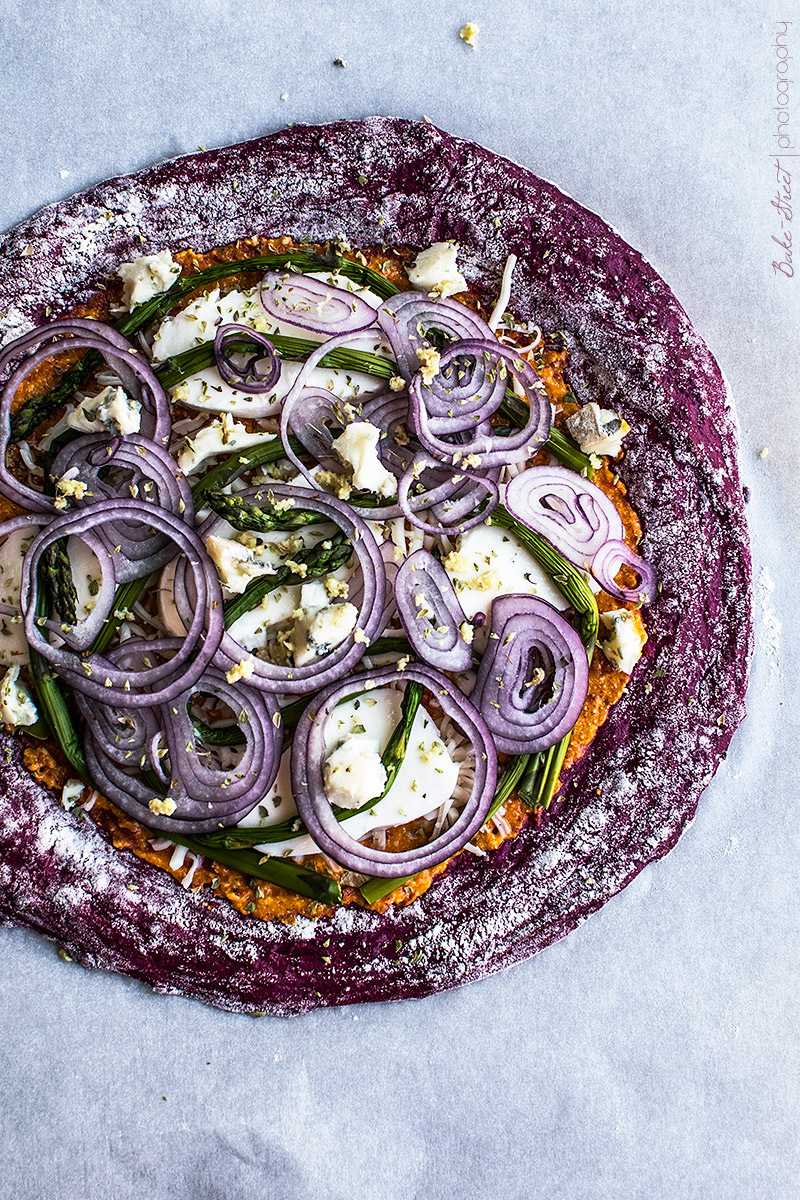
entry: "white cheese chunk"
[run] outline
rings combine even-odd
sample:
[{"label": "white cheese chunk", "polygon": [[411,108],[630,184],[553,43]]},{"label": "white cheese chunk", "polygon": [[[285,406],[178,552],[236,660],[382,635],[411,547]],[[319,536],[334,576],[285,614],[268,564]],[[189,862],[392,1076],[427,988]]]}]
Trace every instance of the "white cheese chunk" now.
[{"label": "white cheese chunk", "polygon": [[145,256],[134,261],[121,264],[116,273],[123,280],[124,286],[123,302],[130,311],[155,296],[166,292],[180,274],[181,269],[167,249],[153,255]]},{"label": "white cheese chunk", "polygon": [[141,426],[141,403],[127,395],[123,388],[108,386],[96,395],[84,398],[79,405],[66,416],[66,426],[84,432],[101,432],[105,431],[118,435],[138,433]]},{"label": "white cheese chunk", "polygon": [[599,615],[603,627],[609,631],[607,636],[601,640],[600,645],[607,659],[620,671],[630,674],[641,655],[647,637],[633,612],[627,609],[606,611]]},{"label": "white cheese chunk", "polygon": [[61,796],[61,804],[64,809],[69,810],[74,807],[80,799],[83,793],[85,785],[80,779],[75,778],[71,778],[63,785]]},{"label": "white cheese chunk", "polygon": [[355,488],[376,492],[385,497],[394,496],[397,491],[397,482],[394,476],[384,467],[379,458],[377,449],[381,431],[369,421],[363,420],[350,423],[340,436],[333,440],[332,447],[342,462],[353,469],[353,484]]},{"label": "white cheese chunk", "polygon": [[232,539],[209,535],[206,542],[206,548],[217,569],[220,580],[229,591],[235,594],[242,594],[252,580],[262,576],[275,574],[275,568],[267,562],[260,561],[253,550]]},{"label": "white cheese chunk", "polygon": [[243,424],[234,420],[229,413],[224,412],[215,420],[203,428],[193,437],[186,437],[184,447],[177,456],[178,467],[187,475],[197,472],[210,457],[274,440],[276,435],[261,431],[250,433]]},{"label": "white cheese chunk", "polygon": [[35,724],[39,716],[38,711],[29,691],[24,684],[19,682],[20,665],[14,665],[7,670],[0,684],[0,721],[10,726],[29,726]]},{"label": "white cheese chunk", "polygon": [[615,411],[602,409],[596,402],[589,402],[566,420],[567,429],[579,444],[584,453],[615,456],[620,452],[622,440],[630,430],[630,426]]},{"label": "white cheese chunk", "polygon": [[386,784],[387,774],[382,762],[376,740],[363,734],[354,734],[345,738],[327,757],[324,768],[324,779],[327,797],[331,803],[348,809],[360,807],[367,802],[380,796]]},{"label": "white cheese chunk", "polygon": [[327,605],[305,615],[296,621],[292,637],[294,662],[298,666],[303,666],[317,658],[329,653],[343,642],[354,630],[358,614],[356,607],[348,602],[339,604]]},{"label": "white cheese chunk", "polygon": [[407,271],[409,281],[415,289],[441,297],[447,297],[467,290],[467,283],[457,266],[457,245],[454,241],[436,242],[418,255],[415,261]]}]

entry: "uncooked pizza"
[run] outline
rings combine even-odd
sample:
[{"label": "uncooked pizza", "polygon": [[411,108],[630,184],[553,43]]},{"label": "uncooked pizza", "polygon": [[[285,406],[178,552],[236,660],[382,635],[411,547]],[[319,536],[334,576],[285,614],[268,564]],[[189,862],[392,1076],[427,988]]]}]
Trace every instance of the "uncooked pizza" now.
[{"label": "uncooked pizza", "polygon": [[750,647],[749,558],[732,423],[719,370],[664,282],[600,220],[519,166],[422,123],[376,119],[305,128],[150,168],[50,207],[10,233],[1,251],[0,450],[0,718],[5,726],[0,835],[0,915],[56,939],[64,955],[240,1011],[288,1014],[327,1004],[417,996],[472,980],[528,955],[560,937],[674,843],[742,717]]}]

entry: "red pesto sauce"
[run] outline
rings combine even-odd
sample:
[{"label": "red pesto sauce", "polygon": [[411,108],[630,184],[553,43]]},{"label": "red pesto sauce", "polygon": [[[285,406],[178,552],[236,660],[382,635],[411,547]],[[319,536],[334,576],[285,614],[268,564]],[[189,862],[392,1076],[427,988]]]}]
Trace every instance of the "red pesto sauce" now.
[{"label": "red pesto sauce", "polygon": [[[191,890],[213,898],[222,897],[242,914],[266,921],[293,922],[298,915],[315,918],[331,910],[320,904],[262,880],[254,880],[239,871],[205,859],[192,876]],[[613,668],[600,649],[595,649],[590,669],[587,699],[575,725],[562,772],[580,759],[623,692],[629,677]],[[150,845],[153,833],[99,795],[88,814],[119,850],[126,850],[182,880],[191,868],[191,859],[181,867],[170,868],[173,847],[158,852]],[[448,862],[420,873],[372,906],[367,906],[358,888],[344,882],[347,873],[317,854],[302,861],[340,880],[344,903],[384,912],[393,905],[405,906],[424,893],[447,868]],[[186,276],[216,264],[294,248],[290,237],[273,239],[251,238],[200,255],[189,249],[173,255]],[[34,743],[25,736],[24,765],[37,780],[49,788],[59,791],[73,774],[55,742]],[[565,398],[571,393],[564,377],[568,352],[545,350],[538,368],[531,355],[526,356],[540,376],[557,411],[556,425],[560,426],[579,407]],[[634,550],[642,534],[640,521],[626,498],[626,489],[606,463],[593,480],[611,499],[622,517],[627,542]],[[345,254],[381,273],[403,290],[409,287],[402,265],[414,255],[410,249],[387,250],[375,248]],[[540,819],[514,794],[501,811],[509,832],[485,828],[472,841],[484,851],[494,850],[508,838],[515,837],[528,819]],[[66,352],[45,362],[26,380],[15,399],[15,407],[48,390],[81,352]],[[431,824],[419,819],[386,831],[386,850],[398,852],[423,843],[431,833]],[[121,302],[122,284],[117,279],[70,314],[110,321],[110,309]],[[600,612],[629,606],[642,633],[641,617],[635,608],[600,592],[597,597]],[[220,287],[252,286],[253,275],[243,272],[221,281]],[[0,521],[20,511],[11,502],[0,496]],[[481,305],[471,292],[453,297],[481,313]],[[530,459],[530,466],[547,459],[543,453]],[[182,307],[203,291],[199,289],[177,307]]]}]

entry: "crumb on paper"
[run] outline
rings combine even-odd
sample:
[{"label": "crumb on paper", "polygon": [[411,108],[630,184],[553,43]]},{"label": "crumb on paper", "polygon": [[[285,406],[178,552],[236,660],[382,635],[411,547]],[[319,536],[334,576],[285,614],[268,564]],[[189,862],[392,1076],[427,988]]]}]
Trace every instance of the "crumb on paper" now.
[{"label": "crumb on paper", "polygon": [[479,32],[479,26],[474,22],[468,22],[459,30],[459,35],[466,45],[474,48],[476,44],[476,39]]},{"label": "crumb on paper", "polygon": [[333,66],[340,68],[345,68],[349,65],[348,60],[338,57],[333,60]]}]

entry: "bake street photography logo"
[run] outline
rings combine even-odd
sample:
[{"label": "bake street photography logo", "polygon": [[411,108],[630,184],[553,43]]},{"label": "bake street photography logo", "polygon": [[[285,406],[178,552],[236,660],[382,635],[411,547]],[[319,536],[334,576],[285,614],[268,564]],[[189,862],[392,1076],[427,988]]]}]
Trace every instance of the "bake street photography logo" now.
[{"label": "bake street photography logo", "polygon": [[775,190],[771,203],[780,226],[780,234],[772,233],[773,253],[772,267],[775,275],[790,278],[794,277],[792,231],[792,171],[795,159],[800,158],[792,125],[790,107],[790,88],[795,84],[791,76],[790,64],[793,60],[789,47],[791,21],[778,21],[774,44],[775,62],[775,102],[773,109],[777,116],[773,138],[778,152],[771,157],[775,172],[774,182]]}]

